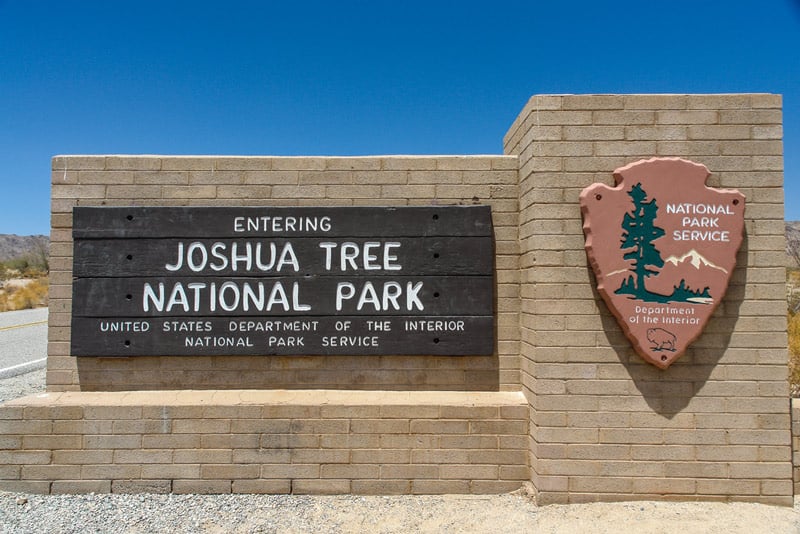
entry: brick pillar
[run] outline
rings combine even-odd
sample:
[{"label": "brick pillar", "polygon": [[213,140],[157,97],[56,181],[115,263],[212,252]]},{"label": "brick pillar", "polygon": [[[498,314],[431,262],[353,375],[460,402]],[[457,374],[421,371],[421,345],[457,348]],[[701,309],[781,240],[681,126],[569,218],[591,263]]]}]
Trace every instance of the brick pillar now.
[{"label": "brick pillar", "polygon": [[[521,383],[531,407],[530,444],[531,478],[542,504],[625,499],[733,499],[792,505],[792,470],[785,305],[781,96],[765,94],[731,95],[647,95],[533,96],[505,137],[505,153],[520,157]],[[584,253],[578,194],[585,187],[598,181],[613,185],[612,171],[626,163],[655,156],[681,156],[706,165],[712,173],[709,186],[738,189],[747,196],[746,234],[727,295],[702,334],[682,358],[664,372],[644,362],[633,349],[595,289],[595,280]]]}]

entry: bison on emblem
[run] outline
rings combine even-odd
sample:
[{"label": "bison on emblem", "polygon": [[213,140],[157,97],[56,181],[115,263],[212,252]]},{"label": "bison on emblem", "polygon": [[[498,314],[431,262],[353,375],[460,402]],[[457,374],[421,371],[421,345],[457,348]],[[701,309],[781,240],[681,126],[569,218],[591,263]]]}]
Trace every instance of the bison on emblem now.
[{"label": "bison on emblem", "polygon": [[661,328],[652,328],[647,330],[647,339],[654,345],[650,348],[655,351],[661,351],[666,350],[671,352],[675,352],[675,342],[677,338],[674,334]]}]

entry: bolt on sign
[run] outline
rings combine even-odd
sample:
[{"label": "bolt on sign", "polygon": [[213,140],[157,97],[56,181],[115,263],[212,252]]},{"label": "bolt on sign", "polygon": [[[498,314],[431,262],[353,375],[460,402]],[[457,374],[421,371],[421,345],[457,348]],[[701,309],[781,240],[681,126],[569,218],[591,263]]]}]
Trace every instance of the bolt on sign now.
[{"label": "bolt on sign", "polygon": [[631,163],[614,171],[615,187],[596,183],[584,189],[580,196],[586,251],[596,277],[598,290],[640,356],[664,370],[684,353],[692,342],[697,339],[726,292],[736,261],[736,254],[743,240],[745,196],[735,190],[714,189],[706,186],[706,180],[710,173],[704,165],[679,158],[652,158]]},{"label": "bolt on sign", "polygon": [[241,207],[125,207],[74,207],[73,313],[71,347],[73,356],[411,354],[452,355],[492,354],[494,349],[494,243],[490,206],[439,206],[435,207]]}]

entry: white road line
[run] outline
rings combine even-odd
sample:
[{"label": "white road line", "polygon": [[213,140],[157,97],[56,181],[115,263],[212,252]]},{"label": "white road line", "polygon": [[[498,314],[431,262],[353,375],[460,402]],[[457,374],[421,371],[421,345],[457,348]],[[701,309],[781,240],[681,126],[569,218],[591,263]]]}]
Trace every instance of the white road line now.
[{"label": "white road line", "polygon": [[39,359],[5,368],[0,370],[0,379],[12,377],[21,374],[43,367],[46,361],[46,358]]},{"label": "white road line", "polygon": [[45,324],[49,321],[45,320],[36,322],[8,326],[4,327],[0,327],[0,331],[5,331],[14,329],[40,325]]}]

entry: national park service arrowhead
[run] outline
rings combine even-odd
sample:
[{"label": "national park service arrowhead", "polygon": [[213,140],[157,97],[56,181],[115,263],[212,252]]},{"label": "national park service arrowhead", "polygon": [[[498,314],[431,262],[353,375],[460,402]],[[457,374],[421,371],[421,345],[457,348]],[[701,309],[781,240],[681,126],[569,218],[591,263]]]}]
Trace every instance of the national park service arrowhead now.
[{"label": "national park service arrowhead", "polygon": [[584,189],[580,196],[586,251],[597,280],[597,289],[637,351],[645,360],[664,370],[685,352],[689,345],[698,337],[725,294],[736,262],[736,255],[743,239],[745,196],[735,190],[714,189],[706,186],[706,180],[710,173],[704,165],[680,158],[652,158],[635,162],[614,170],[615,187],[596,183]]}]

